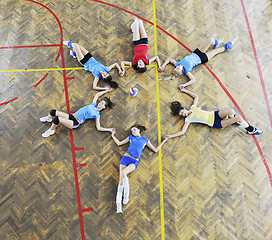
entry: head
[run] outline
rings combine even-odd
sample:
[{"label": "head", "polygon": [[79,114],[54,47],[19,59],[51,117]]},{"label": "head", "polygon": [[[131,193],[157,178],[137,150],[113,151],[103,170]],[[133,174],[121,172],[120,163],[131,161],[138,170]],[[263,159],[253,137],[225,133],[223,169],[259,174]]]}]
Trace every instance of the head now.
[{"label": "head", "polygon": [[105,97],[104,99],[100,101],[97,105],[97,108],[100,112],[107,108],[111,109],[112,108],[114,104],[111,102],[110,98]]},{"label": "head", "polygon": [[140,132],[146,130],[146,128],[144,126],[140,125],[135,125],[131,127],[131,132],[133,136],[140,136]]},{"label": "head", "polygon": [[171,114],[175,116],[178,115],[183,117],[187,117],[189,112],[182,106],[181,106],[180,102],[176,101],[172,102],[170,107],[171,109]]},{"label": "head", "polygon": [[175,76],[179,76],[182,75],[182,71],[183,67],[182,65],[178,65],[173,71],[173,73]]},{"label": "head", "polygon": [[106,82],[110,82],[112,79],[111,75],[107,72],[103,71],[100,72],[101,78],[102,79]]},{"label": "head", "polygon": [[137,64],[138,65],[133,65],[134,71],[135,69],[138,73],[142,73],[146,71],[147,69],[144,62],[142,62],[144,61],[140,59]]}]

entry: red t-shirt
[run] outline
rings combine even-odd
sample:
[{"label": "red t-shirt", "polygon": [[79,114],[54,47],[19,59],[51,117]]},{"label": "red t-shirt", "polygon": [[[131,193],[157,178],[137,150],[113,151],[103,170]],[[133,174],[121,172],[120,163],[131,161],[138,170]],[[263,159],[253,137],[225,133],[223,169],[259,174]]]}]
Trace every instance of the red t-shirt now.
[{"label": "red t-shirt", "polygon": [[141,44],[134,47],[134,58],[131,64],[133,65],[131,66],[136,65],[137,65],[137,64],[139,60],[143,60],[143,61],[147,66],[149,63],[149,59],[147,59],[147,53],[148,45],[144,44]]}]

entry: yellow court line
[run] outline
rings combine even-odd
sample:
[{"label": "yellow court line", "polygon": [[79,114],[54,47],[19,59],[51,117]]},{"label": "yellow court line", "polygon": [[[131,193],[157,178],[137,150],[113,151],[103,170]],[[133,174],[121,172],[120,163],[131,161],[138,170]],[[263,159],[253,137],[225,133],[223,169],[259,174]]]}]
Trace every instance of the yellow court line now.
[{"label": "yellow court line", "polygon": [[[164,240],[165,240],[165,233],[164,214],[164,209],[163,190],[163,186],[162,167],[162,157],[161,148],[159,151],[159,171],[160,191],[160,203],[161,223],[161,239]],[[158,68],[156,64],[156,85],[157,105],[157,111],[158,131],[158,144],[162,143],[161,142],[161,132],[160,113],[160,102],[159,89],[158,72]],[[154,25],[154,36],[155,52],[155,56],[157,56],[157,39],[156,28],[157,30],[156,23],[156,7],[155,0],[153,0],[153,15],[154,21],[153,19]]]}]

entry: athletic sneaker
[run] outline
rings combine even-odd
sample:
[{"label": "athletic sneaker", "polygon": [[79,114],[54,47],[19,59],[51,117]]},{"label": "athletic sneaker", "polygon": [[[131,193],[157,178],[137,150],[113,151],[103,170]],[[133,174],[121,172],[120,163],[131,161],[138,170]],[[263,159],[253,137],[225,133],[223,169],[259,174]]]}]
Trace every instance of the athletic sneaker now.
[{"label": "athletic sneaker", "polygon": [[72,46],[72,42],[68,41],[63,41],[63,44],[69,47],[70,48],[74,48]]},{"label": "athletic sneaker", "polygon": [[47,131],[42,134],[42,137],[46,138],[49,137],[49,136],[54,134],[56,132],[53,130],[48,129]]},{"label": "athletic sneaker", "polygon": [[222,42],[223,44],[224,38],[220,38],[220,39],[216,41],[218,42],[217,45],[216,44],[215,48],[218,47]]},{"label": "athletic sneaker", "polygon": [[129,200],[129,193],[124,193],[123,202],[123,204],[127,204]]},{"label": "athletic sneaker", "polygon": [[238,122],[232,124],[234,125],[238,125],[238,126],[242,124]]},{"label": "athletic sneaker", "polygon": [[75,59],[77,57],[76,53],[72,50],[70,50],[70,55],[74,57]]},{"label": "athletic sneaker", "polygon": [[47,116],[45,117],[41,117],[40,120],[42,122],[52,122],[52,118],[51,118]]},{"label": "athletic sneaker", "polygon": [[233,47],[234,43],[237,41],[238,37],[238,35],[235,35],[232,40],[224,45],[225,50],[227,50]]},{"label": "athletic sneaker", "polygon": [[253,128],[255,129],[251,132],[248,131],[247,133],[253,135],[261,135],[263,132],[263,130],[258,130],[257,128]]},{"label": "athletic sneaker", "polygon": [[122,213],[122,207],[121,203],[117,203],[117,213]]}]

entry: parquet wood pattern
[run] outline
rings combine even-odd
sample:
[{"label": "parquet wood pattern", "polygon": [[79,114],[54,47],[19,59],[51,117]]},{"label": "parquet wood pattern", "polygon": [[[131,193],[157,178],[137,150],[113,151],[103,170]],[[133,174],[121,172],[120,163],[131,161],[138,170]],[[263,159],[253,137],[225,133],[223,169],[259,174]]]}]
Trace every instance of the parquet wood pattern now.
[{"label": "parquet wood pattern", "polygon": [[[1,191],[0,208],[0,239],[82,239],[80,228],[69,131],[61,126],[52,137],[44,139],[40,136],[50,125],[38,122],[52,107],[66,112],[66,104],[62,71],[38,71],[28,72],[0,72],[0,103],[18,96],[16,101],[0,106],[1,125],[0,130],[1,167],[0,172]],[[194,123],[183,137],[169,140],[162,149],[165,239],[272,239],[271,209],[272,189],[265,166],[252,137],[246,134],[242,127],[232,126],[219,130]],[[158,155],[145,148],[137,170],[129,175],[131,191],[129,204],[123,207],[123,215],[116,214],[115,203],[120,158],[129,146],[118,147],[112,140],[109,133],[97,132],[94,121],[88,121],[73,132],[75,148],[85,148],[76,152],[77,165],[86,163],[86,167],[77,168],[82,209],[92,207],[94,211],[83,213],[85,239],[162,239],[161,232],[159,162]],[[262,136],[256,136],[270,169],[272,152],[271,147],[272,132],[264,96],[243,11],[240,1],[156,0],[156,23],[192,50],[196,48],[207,38],[216,33],[218,37],[224,37],[226,42],[239,33],[239,39],[232,50],[218,55],[207,64],[220,80],[240,107],[249,122],[265,131]],[[63,29],[64,39],[77,42],[90,50],[97,60],[106,65],[133,58],[131,24],[134,17],[128,13],[104,4],[90,0],[71,1],[45,0],[40,2],[53,11],[59,19]],[[0,70],[62,68],[61,60],[55,61],[59,51],[58,47],[44,47],[11,49],[1,49],[1,47],[60,44],[60,30],[55,18],[41,6],[28,1],[2,0],[0,6]],[[128,136],[130,126],[135,123],[145,124],[148,129],[144,134],[156,146],[158,139],[157,134],[158,130],[155,67],[149,67],[146,73],[137,75],[133,69],[128,68],[125,76],[120,78],[115,70],[111,74],[121,87],[108,94],[115,103],[114,109],[101,112],[101,126],[116,127],[119,140]],[[270,105],[272,101],[272,90],[270,82],[272,63],[270,40],[272,35],[272,5],[270,0],[244,1]],[[214,78],[204,66],[197,66],[192,71],[197,81],[188,88],[200,96],[199,106],[208,110],[215,110],[234,106],[231,101]],[[159,80],[162,135],[179,131],[184,121],[171,116],[169,106],[172,100],[181,100],[187,108],[192,104],[191,98],[177,91],[177,85],[188,80],[183,76],[167,81]],[[95,92],[92,88],[93,76],[82,70],[68,70],[67,76],[74,79],[67,80],[70,106],[72,112],[91,102]],[[179,59],[189,52],[162,31],[157,30],[158,55],[163,62],[168,57]],[[127,10],[153,22],[153,1],[124,1],[108,0],[106,2]],[[154,40],[154,26],[144,22],[149,39],[148,57],[153,57],[155,53]],[[69,55],[69,49],[64,47],[64,61],[67,68],[79,67],[78,62]],[[135,98],[128,96],[128,89],[135,85],[139,90],[139,95]],[[168,65],[164,73],[159,73],[159,78],[166,78],[174,68]],[[34,86],[48,72],[48,76],[35,89]]]}]

